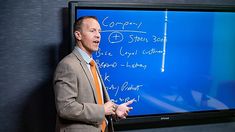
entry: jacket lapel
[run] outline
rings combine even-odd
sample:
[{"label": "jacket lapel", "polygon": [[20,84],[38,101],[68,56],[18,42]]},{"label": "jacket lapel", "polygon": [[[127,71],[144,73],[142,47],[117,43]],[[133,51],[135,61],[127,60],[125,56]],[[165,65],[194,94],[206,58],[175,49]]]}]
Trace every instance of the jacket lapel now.
[{"label": "jacket lapel", "polygon": [[82,68],[91,86],[93,93],[96,103],[98,103],[98,99],[97,98],[95,86],[93,82],[93,79],[91,75],[90,70],[89,70],[85,61],[77,50],[74,49],[72,53],[75,54],[75,55],[80,62]]}]

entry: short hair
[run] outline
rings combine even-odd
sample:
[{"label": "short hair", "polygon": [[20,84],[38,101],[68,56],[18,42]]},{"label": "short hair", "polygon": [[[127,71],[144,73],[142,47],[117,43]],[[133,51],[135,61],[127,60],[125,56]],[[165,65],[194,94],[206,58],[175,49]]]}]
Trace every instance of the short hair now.
[{"label": "short hair", "polygon": [[81,25],[82,27],[83,20],[90,18],[94,19],[98,21],[97,17],[95,16],[83,16],[75,20],[73,27],[73,29],[74,27],[73,32],[78,31],[82,30],[81,29]]}]

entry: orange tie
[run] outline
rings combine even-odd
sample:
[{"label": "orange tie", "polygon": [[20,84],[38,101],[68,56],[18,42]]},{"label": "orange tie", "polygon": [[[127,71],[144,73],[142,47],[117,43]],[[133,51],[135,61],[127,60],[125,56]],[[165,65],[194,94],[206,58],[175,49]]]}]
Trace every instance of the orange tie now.
[{"label": "orange tie", "polygon": [[[91,60],[90,64],[91,66],[91,70],[93,77],[97,93],[95,94],[97,94],[98,104],[103,104],[102,100],[101,91],[100,84],[99,86],[98,76],[95,63],[94,60]],[[102,132],[104,132],[106,127],[106,123],[105,119],[102,123]]]}]

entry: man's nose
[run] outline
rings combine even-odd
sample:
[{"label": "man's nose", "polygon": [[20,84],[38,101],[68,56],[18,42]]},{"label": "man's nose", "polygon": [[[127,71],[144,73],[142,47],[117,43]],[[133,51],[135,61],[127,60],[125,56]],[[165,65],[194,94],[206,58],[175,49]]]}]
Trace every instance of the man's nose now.
[{"label": "man's nose", "polygon": [[96,32],[96,37],[98,38],[102,37],[101,36],[100,32]]}]

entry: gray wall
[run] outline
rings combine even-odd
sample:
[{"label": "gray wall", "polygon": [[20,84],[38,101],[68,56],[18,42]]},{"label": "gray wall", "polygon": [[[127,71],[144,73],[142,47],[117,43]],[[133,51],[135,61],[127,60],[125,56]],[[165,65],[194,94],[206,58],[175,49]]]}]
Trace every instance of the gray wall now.
[{"label": "gray wall", "polygon": [[[22,0],[18,1],[12,0],[5,0],[0,2],[0,132],[50,132],[54,131],[55,123],[55,113],[54,98],[52,84],[52,78],[55,67],[59,60],[67,54],[69,53],[69,33],[67,1],[65,0],[56,0],[52,1],[44,0]],[[131,130],[137,132],[150,132],[154,131],[163,132],[196,132],[200,130],[202,132],[231,132],[235,130],[235,122],[223,122],[211,124],[195,125],[161,128],[154,128],[142,130]],[[223,4],[227,2],[223,0],[212,1]],[[235,5],[235,2],[231,0],[227,3]],[[178,2],[188,2],[184,0],[178,0]],[[206,0],[201,2],[209,3],[209,0]]]}]

